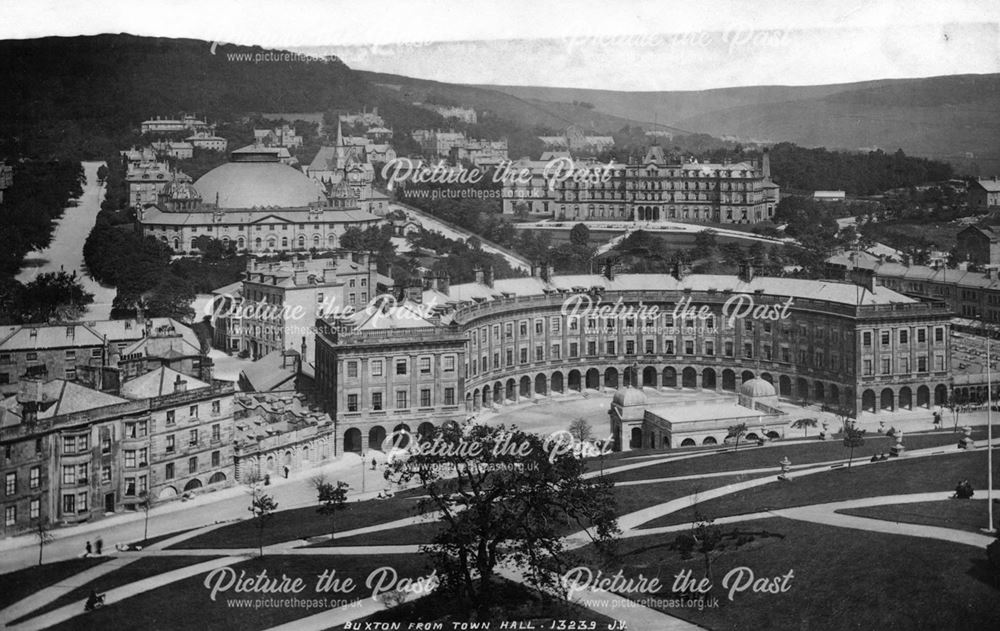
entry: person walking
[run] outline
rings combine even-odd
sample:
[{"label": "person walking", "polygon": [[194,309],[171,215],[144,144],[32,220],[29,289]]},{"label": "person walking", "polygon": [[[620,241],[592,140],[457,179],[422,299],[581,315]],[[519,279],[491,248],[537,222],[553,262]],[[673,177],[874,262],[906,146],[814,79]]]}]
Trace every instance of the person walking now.
[{"label": "person walking", "polygon": [[102,554],[103,544],[103,539],[100,537],[98,537],[95,542],[96,552],[97,556]]},{"label": "person walking", "polygon": [[92,553],[92,545],[90,541],[88,540],[85,545],[85,557],[89,557]]}]

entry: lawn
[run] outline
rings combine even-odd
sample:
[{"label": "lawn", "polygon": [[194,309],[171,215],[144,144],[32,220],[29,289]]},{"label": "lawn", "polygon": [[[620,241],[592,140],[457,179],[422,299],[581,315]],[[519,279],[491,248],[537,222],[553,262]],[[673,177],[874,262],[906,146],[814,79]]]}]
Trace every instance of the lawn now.
[{"label": "lawn", "polygon": [[[340,532],[417,515],[418,501],[411,499],[417,495],[410,490],[410,499],[396,497],[391,500],[373,500],[348,503],[343,510],[337,512],[334,521],[336,531]],[[331,518],[318,513],[314,506],[284,511],[278,511],[264,529],[263,541],[265,545],[329,534],[331,530]],[[205,533],[169,547],[170,549],[249,548],[258,546],[258,533],[255,520],[246,519]]]},{"label": "lawn", "polygon": [[[925,525],[969,531],[977,533],[987,525],[987,505],[985,501],[944,499],[939,501],[898,504],[856,508],[837,511],[845,514],[896,522]],[[994,526],[1000,515],[1000,504],[994,503]],[[975,495],[986,494],[981,489]]]},{"label": "lawn", "polygon": [[43,589],[54,585],[67,578],[104,562],[108,558],[94,557],[78,558],[31,567],[8,573],[0,574],[0,582],[4,586],[0,591],[0,609],[5,608]]},{"label": "lawn", "polygon": [[[505,580],[497,580],[495,588],[496,600],[503,605],[497,608],[490,619],[491,623],[522,621],[523,626],[510,626],[506,628],[539,629],[569,629],[574,627],[558,625],[576,622],[578,629],[590,629],[594,631],[611,629],[615,622],[613,619],[581,606],[558,599],[540,599],[534,589]],[[414,628],[414,622],[437,622],[443,631],[452,631],[470,628],[455,623],[469,619],[468,607],[452,596],[441,593],[416,600],[353,622],[352,629],[364,628],[364,623],[404,623],[403,629]],[[345,626],[337,626],[335,630],[344,630]],[[499,625],[491,625],[492,629],[500,629]]]},{"label": "lawn", "polygon": [[[371,590],[364,586],[370,574],[378,568],[391,567],[402,577],[415,578],[429,574],[425,560],[418,555],[340,556],[276,556],[251,559],[232,566],[238,577],[243,570],[248,577],[255,577],[264,569],[271,578],[301,579],[306,588],[298,594],[266,593],[236,593],[233,589],[217,593],[215,601],[211,600],[211,590],[204,585],[206,575],[198,575],[122,601],[64,622],[51,628],[62,631],[73,631],[84,629],[125,631],[159,629],[265,629],[323,611],[335,605],[372,596]],[[353,579],[353,589],[317,591],[317,579],[325,570],[334,570],[336,579]],[[280,601],[292,598],[299,600],[291,607]]]},{"label": "lawn", "polygon": [[[986,451],[975,451],[928,457],[896,459],[849,470],[844,467],[795,479],[786,483],[776,482],[710,500],[643,524],[643,529],[692,522],[696,513],[713,518],[759,512],[775,509],[887,495],[942,491],[942,499],[951,493],[959,480],[967,477],[978,493],[986,486]],[[995,474],[994,486],[1000,486],[1000,475]]]},{"label": "lawn", "polygon": [[32,618],[88,597],[91,589],[95,589],[98,593],[103,593],[115,588],[155,575],[210,560],[217,557],[156,556],[139,559],[112,572],[98,578],[88,585],[79,587],[61,596],[55,600],[14,622],[18,622]]},{"label": "lawn", "polygon": [[[943,541],[911,538],[773,518],[724,527],[772,534],[724,552],[713,561],[712,584],[707,600],[718,597],[719,606],[705,609],[660,605],[662,611],[710,629],[788,631],[839,631],[843,629],[912,629],[959,630],[1000,628],[1000,592],[990,575],[984,550]],[[672,535],[640,537],[623,542],[619,561],[602,567],[606,574],[623,569],[627,578],[660,577],[661,590],[629,594],[634,599],[649,597],[667,599],[675,597],[671,589],[676,575],[687,568],[696,580],[705,577],[704,557],[697,553],[687,561],[671,548]],[[793,572],[784,593],[754,593],[750,590],[734,593],[731,602],[722,581],[729,571],[739,567],[746,567],[758,578],[772,579]],[[592,557],[594,571],[599,566]]]},{"label": "lawn", "polygon": [[758,476],[745,476],[736,474],[724,476],[699,478],[615,487],[613,491],[617,502],[618,514],[623,515],[674,499],[724,486]]},{"label": "lawn", "polygon": [[443,523],[439,521],[425,523],[366,533],[320,542],[308,547],[326,547],[349,546],[412,545],[430,543],[433,539],[443,528]]},{"label": "lawn", "polygon": [[[778,467],[778,461],[787,456],[794,465],[845,459],[849,458],[849,450],[843,446],[842,439],[835,438],[827,441],[817,440],[813,443],[784,445],[780,442],[769,443],[766,447],[748,447],[735,452],[730,450],[703,457],[685,459],[642,467],[608,475],[610,479],[617,481],[661,478],[735,470]],[[922,434],[908,434],[903,438],[907,449],[912,450],[940,446],[952,447],[957,445],[959,436],[947,430]],[[885,435],[866,435],[864,446],[855,449],[855,458],[868,460],[875,453],[887,451],[896,442]],[[986,430],[978,427],[973,433],[973,439],[985,440]]]}]

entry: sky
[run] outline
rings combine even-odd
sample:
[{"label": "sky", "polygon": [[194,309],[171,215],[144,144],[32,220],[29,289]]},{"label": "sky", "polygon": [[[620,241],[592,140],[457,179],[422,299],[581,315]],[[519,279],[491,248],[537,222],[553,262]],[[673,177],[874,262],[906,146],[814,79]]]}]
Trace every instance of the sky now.
[{"label": "sky", "polygon": [[0,1],[0,39],[117,32],[266,46],[319,55],[337,54],[349,67],[459,83],[553,86],[618,90],[687,90],[750,85],[814,85],[875,79],[1000,72],[1000,2],[993,0],[689,0],[549,0],[298,0],[292,3],[263,0],[181,0],[143,5],[132,0],[92,0],[85,4],[60,0]]}]

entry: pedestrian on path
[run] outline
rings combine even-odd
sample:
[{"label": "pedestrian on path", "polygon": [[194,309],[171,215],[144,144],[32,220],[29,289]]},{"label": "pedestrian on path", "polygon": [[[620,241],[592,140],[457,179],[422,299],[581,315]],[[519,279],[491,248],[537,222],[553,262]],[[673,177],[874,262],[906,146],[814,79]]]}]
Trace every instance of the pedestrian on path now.
[{"label": "pedestrian on path", "polygon": [[85,545],[85,552],[84,557],[89,557],[92,553],[92,545],[90,541],[88,540]]},{"label": "pedestrian on path", "polygon": [[97,556],[102,554],[103,544],[103,539],[100,537],[98,537],[95,542],[96,552]]}]

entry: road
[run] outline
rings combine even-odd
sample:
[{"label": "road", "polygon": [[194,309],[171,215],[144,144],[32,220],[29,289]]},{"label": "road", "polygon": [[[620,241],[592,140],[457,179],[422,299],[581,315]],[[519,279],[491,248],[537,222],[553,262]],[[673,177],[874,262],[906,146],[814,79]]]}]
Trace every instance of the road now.
[{"label": "road", "polygon": [[85,318],[89,320],[109,319],[116,288],[100,285],[86,273],[82,251],[83,245],[95,222],[104,196],[104,186],[98,183],[97,170],[104,162],[83,162],[86,181],[77,206],[67,208],[56,226],[51,244],[44,250],[32,253],[25,259],[23,268],[16,278],[23,283],[31,282],[40,273],[64,271],[76,272],[85,291],[94,294],[94,302],[87,308]]},{"label": "road", "polygon": [[405,205],[392,201],[389,205],[389,212],[400,210],[427,230],[439,233],[450,239],[465,242],[468,238],[475,237],[480,240],[480,246],[483,251],[503,256],[514,269],[530,272],[530,264],[526,259],[495,247],[484,241],[479,236],[467,231],[446,224],[429,214],[409,205]]},{"label": "road", "polygon": [[[320,473],[325,474],[331,481],[340,480],[351,485],[350,500],[360,497],[364,474],[365,498],[370,497],[386,486],[381,467],[373,472],[370,467],[372,457],[385,461],[381,452],[367,452],[365,459],[367,464],[362,472],[361,458],[356,453],[342,455],[328,465],[294,473],[289,479],[274,479],[268,490],[282,510],[314,505],[317,499],[309,480]],[[249,518],[249,502],[246,488],[239,485],[211,493],[205,493],[188,502],[174,501],[155,507],[150,511],[149,538],[164,534],[212,524],[217,522]],[[143,540],[144,516],[142,512],[121,514],[73,527],[53,530],[56,539],[44,548],[44,562],[48,563],[82,556],[86,542],[102,537],[106,551],[113,553],[116,544]],[[0,574],[36,565],[38,561],[37,541],[31,534],[0,541]]]}]

